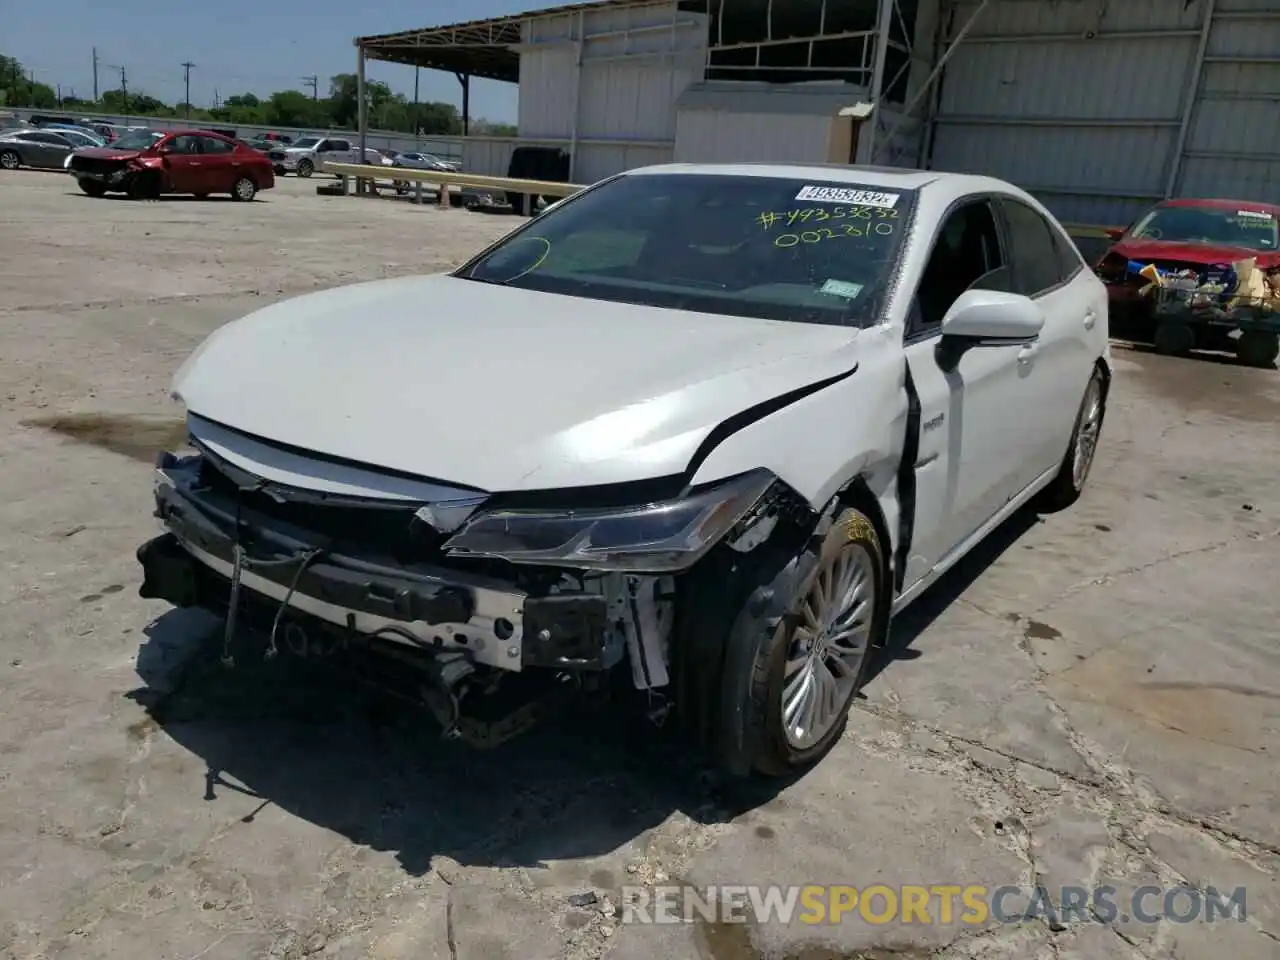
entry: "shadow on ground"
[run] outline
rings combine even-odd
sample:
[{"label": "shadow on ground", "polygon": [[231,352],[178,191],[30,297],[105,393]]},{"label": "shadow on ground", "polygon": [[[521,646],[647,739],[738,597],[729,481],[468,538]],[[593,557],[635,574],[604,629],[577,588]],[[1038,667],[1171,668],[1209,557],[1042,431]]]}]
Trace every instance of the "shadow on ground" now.
[{"label": "shadow on ground", "polygon": [[[551,860],[594,857],[612,852],[680,811],[699,823],[725,822],[774,799],[788,781],[725,782],[710,773],[668,730],[658,730],[617,707],[569,708],[492,752],[440,740],[439,728],[425,709],[361,685],[319,663],[283,656],[268,662],[244,650],[233,669],[222,666],[217,643],[204,643],[172,684],[159,683],[146,666],[189,644],[192,633],[209,634],[209,624],[176,609],[152,624],[138,656],[139,673],[148,684],[128,695],[146,708],[153,723],[206,764],[204,801],[215,804],[230,793],[260,800],[247,820],[269,804],[375,850],[394,852],[407,873],[423,874],[440,854],[466,866],[535,866]],[[919,657],[911,645],[936,617],[1039,518],[1025,510],[996,531],[896,621],[890,645],[872,668],[872,678],[895,660]]]},{"label": "shadow on ground", "polygon": [[[320,664],[285,656],[263,662],[244,642],[233,669],[222,666],[216,641],[203,643],[171,688],[147,685],[127,695],[145,707],[152,722],[206,764],[204,801],[215,804],[230,794],[260,799],[248,820],[269,804],[374,850],[394,852],[404,870],[417,876],[429,870],[438,854],[468,866],[535,866],[547,861],[605,855],[680,811],[699,823],[723,822],[772,799],[786,782],[724,785],[667,735],[641,720],[619,717],[616,709],[569,708],[495,750],[483,751],[440,739],[440,729],[425,709],[360,684]],[[167,657],[162,651],[190,645],[190,634],[210,631],[177,609],[149,627],[137,661],[144,682],[150,680],[145,664]]]},{"label": "shadow on ground", "polygon": [[957,562],[955,566],[894,619],[888,643],[869,668],[866,682],[870,683],[895,661],[917,659],[923,654],[912,645],[931,626],[935,620],[969,588],[986,569],[994,563],[1027,532],[1042,520],[1030,507],[1017,512]]}]

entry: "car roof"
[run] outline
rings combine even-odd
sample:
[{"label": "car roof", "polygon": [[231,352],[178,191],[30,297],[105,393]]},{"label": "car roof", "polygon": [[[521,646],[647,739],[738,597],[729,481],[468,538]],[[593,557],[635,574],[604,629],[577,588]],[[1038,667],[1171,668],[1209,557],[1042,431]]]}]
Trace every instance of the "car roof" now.
[{"label": "car roof", "polygon": [[694,163],[671,163],[639,168],[629,171],[624,175],[653,175],[694,174],[803,180],[810,179],[824,183],[847,183],[858,186],[927,192],[943,203],[972,194],[993,193],[1009,195],[1036,203],[1029,194],[1007,181],[985,176],[910,168],[870,165],[852,165],[832,163],[789,164],[767,163],[698,164]]},{"label": "car roof", "polygon": [[1280,205],[1254,201],[1213,198],[1177,198],[1163,201],[1156,206],[1163,207],[1187,207],[1207,209],[1243,210],[1269,213],[1280,217]]}]

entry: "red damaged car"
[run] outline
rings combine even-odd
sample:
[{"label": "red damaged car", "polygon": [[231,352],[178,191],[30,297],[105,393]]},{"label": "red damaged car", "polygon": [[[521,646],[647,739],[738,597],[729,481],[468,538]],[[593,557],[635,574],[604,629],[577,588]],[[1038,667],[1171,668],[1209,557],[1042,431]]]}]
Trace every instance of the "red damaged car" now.
[{"label": "red damaged car", "polygon": [[274,175],[270,161],[263,154],[220,134],[196,130],[165,132],[142,130],[124,135],[107,147],[79,149],[70,158],[68,169],[86,195],[98,197],[110,192],[124,193],[134,199],[155,198],[165,194],[188,194],[203,197],[213,194],[230,194],[234,200],[249,201],[260,191],[274,187]]},{"label": "red damaged car", "polygon": [[1163,273],[1225,265],[1255,257],[1258,268],[1266,272],[1280,270],[1280,206],[1250,201],[1206,199],[1173,199],[1158,203],[1128,228],[1106,231],[1115,243],[1098,263],[1095,270],[1108,288],[1113,313],[1119,313],[1136,304],[1139,292],[1148,282],[1136,274],[1142,267],[1153,263]]}]

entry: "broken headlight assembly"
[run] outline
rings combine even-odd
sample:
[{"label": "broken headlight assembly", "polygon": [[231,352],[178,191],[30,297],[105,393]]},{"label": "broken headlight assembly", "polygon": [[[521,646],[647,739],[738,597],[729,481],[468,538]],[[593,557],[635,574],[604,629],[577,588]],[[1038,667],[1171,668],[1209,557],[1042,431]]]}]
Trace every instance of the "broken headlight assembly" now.
[{"label": "broken headlight assembly", "polygon": [[479,512],[442,546],[450,556],[499,558],[514,563],[667,575],[690,567],[745,518],[779,481],[770,471],[758,470],[693,490],[676,499],[633,507],[591,510],[501,509]]}]

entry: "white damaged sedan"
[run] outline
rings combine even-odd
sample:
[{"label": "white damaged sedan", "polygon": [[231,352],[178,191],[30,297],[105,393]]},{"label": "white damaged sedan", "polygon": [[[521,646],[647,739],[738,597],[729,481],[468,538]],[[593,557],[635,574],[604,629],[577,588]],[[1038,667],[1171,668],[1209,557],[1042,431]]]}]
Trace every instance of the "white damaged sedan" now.
[{"label": "white damaged sedan", "polygon": [[592,186],[532,220],[451,273],[358,284],[280,302],[216,330],[177,372],[173,394],[186,405],[192,454],[160,456],[154,496],[165,532],[139,549],[145,596],[226,613],[226,662],[242,647],[236,624],[260,627],[264,650],[340,656],[420,692],[448,733],[491,743],[549,689],[597,689],[619,675],[730,773],[787,774],[819,760],[839,738],[875,648],[884,644],[893,617],[1024,503],[1059,509],[1078,498],[1094,458],[1111,380],[1106,292],[1055,218],[1021,189],[991,178],[868,167],[671,164],[631,171]]}]

